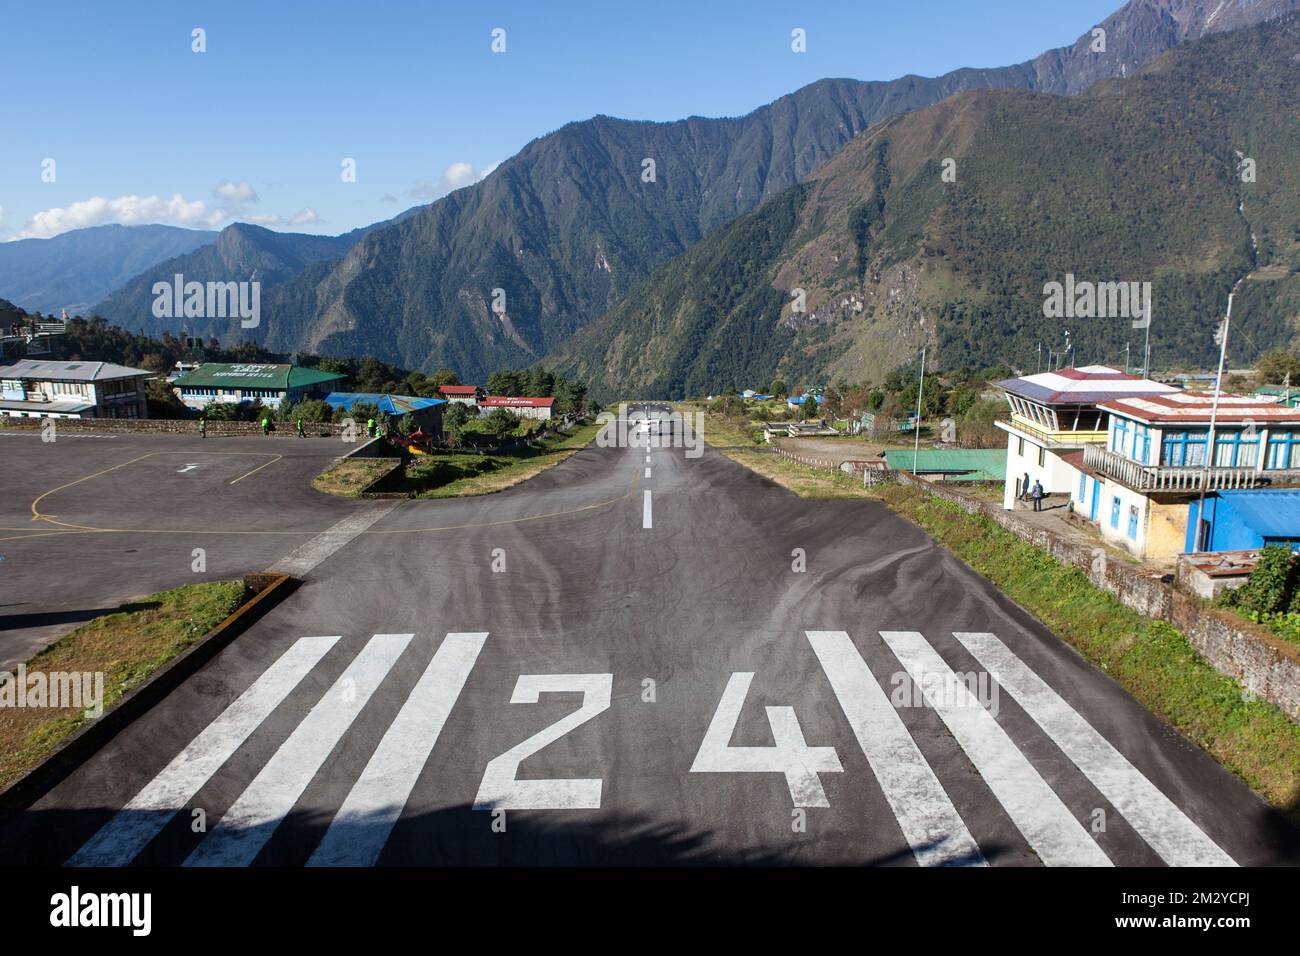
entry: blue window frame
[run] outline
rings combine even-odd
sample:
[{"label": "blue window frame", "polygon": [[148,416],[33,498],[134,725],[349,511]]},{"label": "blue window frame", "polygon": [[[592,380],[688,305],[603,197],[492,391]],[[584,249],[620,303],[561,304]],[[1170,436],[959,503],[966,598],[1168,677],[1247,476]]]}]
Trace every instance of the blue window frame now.
[{"label": "blue window frame", "polygon": [[1281,469],[1300,468],[1300,433],[1289,431],[1270,431],[1267,456],[1265,463],[1266,469]]},{"label": "blue window frame", "polygon": [[1248,435],[1241,429],[1228,431],[1216,432],[1215,441],[1215,465],[1222,467],[1254,467],[1258,446],[1258,434],[1253,432]]},{"label": "blue window frame", "polygon": [[1121,508],[1121,498],[1115,495],[1112,500],[1112,506],[1110,520],[1111,527],[1118,530]]},{"label": "blue window frame", "polygon": [[1078,500],[1082,505],[1085,500],[1087,476],[1086,473],[1081,472],[1080,474],[1078,492]]},{"label": "blue window frame", "polygon": [[1148,463],[1151,441],[1150,430],[1147,426],[1135,423],[1134,427],[1133,450],[1132,459],[1144,464]]},{"label": "blue window frame", "polygon": [[1127,534],[1130,539],[1136,540],[1139,516],[1139,508],[1135,505],[1131,505],[1129,510]]},{"label": "blue window frame", "polygon": [[1161,453],[1161,464],[1168,466],[1199,466],[1204,464],[1207,436],[1206,431],[1182,431],[1178,432],[1168,431],[1163,434]]},{"label": "blue window frame", "polygon": [[1114,419],[1114,423],[1112,435],[1112,445],[1111,450],[1120,454],[1127,454],[1129,423],[1127,419],[1116,416]]}]

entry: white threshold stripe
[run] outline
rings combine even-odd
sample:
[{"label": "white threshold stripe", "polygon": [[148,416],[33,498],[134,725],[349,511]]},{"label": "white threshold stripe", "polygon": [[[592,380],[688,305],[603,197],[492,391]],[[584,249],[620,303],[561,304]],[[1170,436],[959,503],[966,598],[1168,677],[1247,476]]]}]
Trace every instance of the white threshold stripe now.
[{"label": "white threshold stripe", "polygon": [[897,712],[845,631],[805,631],[834,693],[919,865],[924,866],[965,865],[987,865],[978,846]]},{"label": "white threshold stripe", "polygon": [[339,678],[299,724],[185,862],[185,866],[241,866],[250,864],[298,799],[410,641],[413,634],[375,634]]},{"label": "white threshold stripe", "polygon": [[1005,732],[918,631],[880,631],[881,636],[922,691],[928,704],[935,709],[1015,824],[1044,863],[1050,866],[1112,866],[1111,861]]},{"label": "white threshold stripe", "polygon": [[425,765],[487,639],[487,632],[459,633],[448,633],[349,793],[307,865],[312,866],[372,866],[377,861]]},{"label": "white threshold stripe", "polygon": [[644,477],[649,478],[651,477],[651,468],[646,466],[645,470]]},{"label": "white threshold stripe", "polygon": [[338,641],[338,636],[300,638],[121,809],[65,863],[69,866],[123,866],[135,858],[250,736]]},{"label": "white threshold stripe", "polygon": [[984,632],[954,632],[954,637],[964,645],[998,684],[1008,690],[1019,704],[1167,864],[1174,866],[1236,866],[1236,862],[1204,833],[1166,795],[1159,790],[1104,737],[993,634]]},{"label": "white threshold stripe", "polygon": [[648,529],[652,528],[652,506],[651,491],[647,488],[643,494],[643,529]]}]

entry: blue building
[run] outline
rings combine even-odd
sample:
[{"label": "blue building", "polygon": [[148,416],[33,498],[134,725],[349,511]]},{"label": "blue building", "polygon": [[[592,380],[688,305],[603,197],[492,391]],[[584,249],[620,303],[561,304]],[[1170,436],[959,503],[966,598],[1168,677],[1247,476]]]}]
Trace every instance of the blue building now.
[{"label": "blue building", "polygon": [[[1208,527],[1203,533],[1207,535],[1208,546],[1200,550],[1217,551],[1258,549],[1268,545],[1288,545],[1294,550],[1300,549],[1300,489],[1256,489],[1207,493],[1205,500],[1205,517]],[[1191,500],[1189,507],[1185,547],[1188,552],[1196,550],[1194,539],[1197,523],[1199,500]]]}]

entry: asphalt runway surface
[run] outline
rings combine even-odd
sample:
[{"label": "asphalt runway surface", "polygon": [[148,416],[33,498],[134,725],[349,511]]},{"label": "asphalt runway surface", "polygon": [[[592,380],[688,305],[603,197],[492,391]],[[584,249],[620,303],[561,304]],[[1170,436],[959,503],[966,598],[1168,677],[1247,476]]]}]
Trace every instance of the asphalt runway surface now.
[{"label": "asphalt runway surface", "polygon": [[[0,826],[0,858],[9,863],[97,865],[716,865],[721,864],[1102,866],[1284,864],[1300,859],[1296,830],[1246,787],[917,528],[874,501],[804,501],[709,449],[690,459],[682,448],[590,447],[523,485],[485,498],[400,503],[312,568],[303,586],[27,810]],[[347,513],[279,483],[275,494],[222,510],[228,523],[323,528]],[[186,515],[151,516],[144,501],[122,513],[185,527]],[[32,562],[65,538],[20,541]],[[69,521],[78,499],[53,497],[48,510]],[[135,532],[98,534],[128,547]]]},{"label": "asphalt runway surface", "polygon": [[[7,490],[0,500],[0,668],[8,669],[75,627],[124,603],[168,588],[199,581],[229,579],[264,568],[359,507],[357,502],[325,496],[311,488],[310,479],[355,446],[332,440],[252,437],[221,438],[61,432],[53,443],[42,442],[39,431],[0,431],[0,452]],[[195,549],[202,549],[202,571],[195,571]],[[125,529],[109,533],[85,529]]]}]

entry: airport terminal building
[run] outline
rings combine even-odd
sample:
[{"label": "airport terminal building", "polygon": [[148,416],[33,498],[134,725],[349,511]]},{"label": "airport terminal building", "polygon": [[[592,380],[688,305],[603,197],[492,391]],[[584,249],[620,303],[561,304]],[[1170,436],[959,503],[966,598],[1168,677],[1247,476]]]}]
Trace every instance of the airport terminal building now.
[{"label": "airport terminal building", "polygon": [[145,382],[154,374],[145,370],[99,361],[44,361],[26,359],[0,367],[0,416],[19,418],[79,418],[142,419],[148,417]]}]

